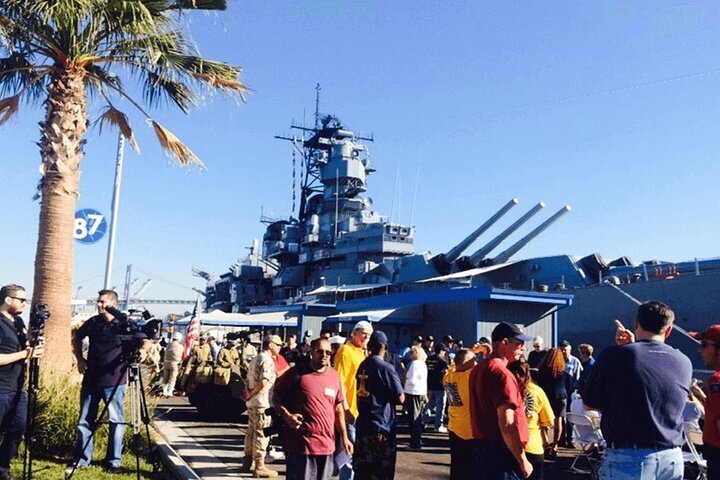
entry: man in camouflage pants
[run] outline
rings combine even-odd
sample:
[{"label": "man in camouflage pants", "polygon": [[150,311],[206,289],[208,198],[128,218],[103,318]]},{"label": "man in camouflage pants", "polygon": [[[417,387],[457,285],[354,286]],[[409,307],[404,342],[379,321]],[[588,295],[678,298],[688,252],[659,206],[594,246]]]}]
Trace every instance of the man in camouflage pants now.
[{"label": "man in camouflage pants", "polygon": [[247,472],[252,471],[255,478],[270,478],[277,477],[278,473],[265,467],[265,457],[269,441],[269,438],[264,435],[263,429],[270,426],[271,418],[265,412],[270,406],[269,394],[276,380],[276,374],[273,357],[279,354],[283,342],[278,335],[270,335],[263,341],[262,350],[251,362],[249,366],[247,382],[246,403],[248,415],[248,426],[245,437],[244,452],[242,471]]},{"label": "man in camouflage pants", "polygon": [[357,384],[357,399],[359,415],[356,422],[357,436],[353,461],[355,480],[393,480],[396,460],[396,435],[395,406],[404,403],[403,387],[393,365],[385,360],[388,343],[387,337],[383,331],[374,331],[368,343],[368,348],[371,355],[361,363],[356,374]]}]

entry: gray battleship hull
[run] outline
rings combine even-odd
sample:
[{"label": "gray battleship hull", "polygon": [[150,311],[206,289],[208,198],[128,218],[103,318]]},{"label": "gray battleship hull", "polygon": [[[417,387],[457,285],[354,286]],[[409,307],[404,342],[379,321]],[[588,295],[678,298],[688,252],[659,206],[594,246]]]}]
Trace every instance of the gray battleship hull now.
[{"label": "gray battleship hull", "polygon": [[[614,319],[620,319],[627,327],[631,327],[637,307],[632,301],[610,286],[596,285],[574,289],[570,293],[574,294],[574,305],[559,312],[558,319],[558,340],[567,339],[572,343],[574,351],[579,343],[588,343],[594,346],[596,352],[614,344]],[[667,304],[675,311],[677,324],[688,331],[701,331],[715,323],[720,323],[720,272],[712,271],[698,275],[690,274],[667,279],[655,279],[619,285],[623,291],[641,301],[657,300]],[[678,332],[673,331],[667,343],[679,349],[691,359],[696,370],[705,368],[699,355],[697,343]]]}]

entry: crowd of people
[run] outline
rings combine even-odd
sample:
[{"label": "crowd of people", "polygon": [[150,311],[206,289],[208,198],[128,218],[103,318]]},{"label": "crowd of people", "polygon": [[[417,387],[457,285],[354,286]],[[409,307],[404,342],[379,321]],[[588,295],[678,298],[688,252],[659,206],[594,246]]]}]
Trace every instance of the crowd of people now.
[{"label": "crowd of people", "polygon": [[[259,354],[248,341],[241,342],[234,354],[212,353],[212,340],[202,338],[193,351],[193,364],[234,362],[246,366],[248,420],[242,469],[261,479],[278,476],[266,463],[269,438],[264,434],[275,418],[284,425],[282,437],[288,479],[329,479],[334,473],[345,479],[394,479],[397,450],[397,412],[404,414],[409,428],[408,450],[423,450],[424,433],[429,429],[449,436],[451,458],[450,479],[542,479],[544,459],[556,457],[560,448],[574,448],[573,425],[566,419],[569,412],[587,415],[600,425],[607,442],[596,446],[598,456],[602,456],[601,478],[680,479],[682,475],[683,415],[692,391],[700,398],[693,403],[706,421],[705,455],[710,466],[710,478],[715,478],[720,448],[720,394],[720,374],[711,377],[704,391],[691,381],[691,364],[685,355],[665,344],[675,318],[671,308],[658,302],[647,302],[639,307],[632,330],[617,322],[616,347],[605,349],[596,361],[593,346],[584,342],[577,347],[578,358],[572,354],[573,347],[566,341],[547,349],[542,338],[527,336],[519,326],[500,323],[488,338],[482,338],[468,349],[448,335],[437,344],[432,336],[416,336],[409,346],[393,354],[386,334],[365,321],[358,322],[345,338],[325,329],[317,339],[307,331],[300,342],[294,334],[283,341],[277,334],[265,337]],[[697,335],[707,365],[720,370],[720,325]]]},{"label": "crowd of people", "polygon": [[[399,352],[391,352],[387,335],[364,320],[356,324],[346,338],[325,329],[317,339],[307,331],[299,343],[294,335],[284,340],[277,335],[266,335],[258,351],[247,338],[240,341],[226,340],[221,348],[213,337],[200,337],[187,362],[198,376],[209,365],[216,381],[235,369],[245,369],[247,418],[242,469],[258,478],[272,478],[279,474],[265,464],[269,440],[267,429],[275,422],[280,423],[287,479],[327,479],[337,472],[341,479],[394,479],[397,451],[397,413],[403,411],[410,429],[409,450],[423,450],[423,433],[429,428],[450,438],[450,479],[542,479],[545,458],[557,455],[558,447],[573,447],[573,427],[566,422],[567,412],[586,414],[599,422],[605,442],[596,446],[601,459],[600,478],[680,480],[683,476],[684,427],[688,422],[703,430],[703,451],[709,479],[720,478],[720,325],[713,325],[703,332],[690,334],[697,339],[703,360],[714,372],[703,388],[693,379],[690,359],[665,343],[673,328],[674,313],[667,305],[654,301],[640,304],[631,329],[616,319],[616,346],[605,348],[595,360],[591,344],[578,345],[578,359],[567,341],[547,350],[541,337],[530,338],[519,326],[503,322],[468,349],[448,335],[437,344],[432,336],[415,337],[411,345]],[[104,464],[111,473],[119,469],[125,420],[122,406],[127,379],[121,362],[120,319],[114,317],[117,293],[104,289],[98,296],[98,314],[74,331],[73,346],[79,372],[83,374],[76,454],[77,469],[90,465],[93,448],[92,435],[100,402],[107,404],[110,436]],[[9,478],[9,460],[15,455],[22,433],[27,400],[22,387],[24,361],[42,356],[42,347],[29,348],[20,316],[26,303],[25,290],[15,284],[0,288],[0,412],[4,438],[0,446],[0,479]],[[182,381],[182,336],[175,334],[162,351],[162,395],[169,396]],[[152,356],[153,345],[143,346],[146,358]]]}]

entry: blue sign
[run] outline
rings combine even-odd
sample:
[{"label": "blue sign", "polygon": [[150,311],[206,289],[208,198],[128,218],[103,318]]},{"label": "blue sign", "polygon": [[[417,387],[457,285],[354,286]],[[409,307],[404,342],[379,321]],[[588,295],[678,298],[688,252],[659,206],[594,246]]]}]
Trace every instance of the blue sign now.
[{"label": "blue sign", "polygon": [[75,212],[74,234],[73,232],[74,239],[82,243],[91,244],[96,242],[102,238],[107,230],[107,223],[103,214],[93,209],[83,209]]}]

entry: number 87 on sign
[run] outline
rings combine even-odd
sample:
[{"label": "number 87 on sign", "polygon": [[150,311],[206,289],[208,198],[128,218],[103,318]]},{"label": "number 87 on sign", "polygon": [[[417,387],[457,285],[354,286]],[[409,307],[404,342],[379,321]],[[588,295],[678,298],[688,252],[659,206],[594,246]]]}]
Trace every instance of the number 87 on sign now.
[{"label": "number 87 on sign", "polygon": [[83,209],[75,212],[74,234],[73,232],[74,239],[82,243],[94,243],[101,239],[107,230],[107,223],[105,220],[105,216],[96,210],[92,209]]}]

